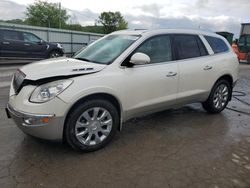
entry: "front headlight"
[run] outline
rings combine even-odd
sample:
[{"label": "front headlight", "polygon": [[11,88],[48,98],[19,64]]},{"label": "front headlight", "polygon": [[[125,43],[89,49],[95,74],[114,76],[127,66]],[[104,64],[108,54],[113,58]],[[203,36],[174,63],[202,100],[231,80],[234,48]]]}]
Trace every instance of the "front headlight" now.
[{"label": "front headlight", "polygon": [[64,47],[59,43],[57,43],[57,47],[62,49]]},{"label": "front headlight", "polygon": [[72,84],[73,80],[68,80],[68,79],[66,80],[60,80],[48,83],[41,85],[36,88],[35,89],[32,93],[30,97],[30,100],[31,102],[40,103],[46,102],[52,99],[58,95],[62,92],[68,87]]}]

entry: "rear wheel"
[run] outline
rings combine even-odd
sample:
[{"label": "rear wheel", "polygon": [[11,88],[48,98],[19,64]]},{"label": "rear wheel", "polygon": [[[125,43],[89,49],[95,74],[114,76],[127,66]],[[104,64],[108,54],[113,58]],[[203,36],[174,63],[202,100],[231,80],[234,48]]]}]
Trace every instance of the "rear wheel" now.
[{"label": "rear wheel", "polygon": [[107,101],[103,100],[91,100],[79,105],[78,107],[71,112],[67,120],[65,131],[66,140],[72,148],[82,151],[87,152],[94,151],[99,149],[103,147],[111,141],[115,134],[117,130],[119,123],[119,116],[117,111],[114,105]]},{"label": "rear wheel", "polygon": [[230,97],[232,93],[232,89],[228,81],[224,79],[222,79],[215,83],[210,94],[208,98],[205,102],[202,103],[203,108],[207,111],[211,113],[218,113],[225,109],[230,99]]}]

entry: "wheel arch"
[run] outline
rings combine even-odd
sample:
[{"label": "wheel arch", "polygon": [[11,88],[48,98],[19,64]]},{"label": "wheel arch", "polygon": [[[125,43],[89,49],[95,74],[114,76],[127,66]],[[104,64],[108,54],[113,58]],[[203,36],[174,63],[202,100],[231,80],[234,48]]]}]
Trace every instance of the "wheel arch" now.
[{"label": "wheel arch", "polygon": [[47,54],[48,57],[50,57],[50,54],[53,52],[58,52],[62,55],[65,53],[60,49],[56,48],[53,48],[49,50]]},{"label": "wheel arch", "polygon": [[110,94],[106,93],[97,93],[93,94],[90,94],[79,99],[73,103],[69,109],[66,116],[64,121],[63,134],[63,140],[65,137],[65,126],[69,115],[73,110],[75,108],[79,105],[83,103],[88,100],[99,99],[107,100],[108,101],[112,103],[118,111],[119,116],[120,120],[120,123],[118,127],[118,130],[121,131],[122,127],[122,107],[120,101],[114,96]]}]

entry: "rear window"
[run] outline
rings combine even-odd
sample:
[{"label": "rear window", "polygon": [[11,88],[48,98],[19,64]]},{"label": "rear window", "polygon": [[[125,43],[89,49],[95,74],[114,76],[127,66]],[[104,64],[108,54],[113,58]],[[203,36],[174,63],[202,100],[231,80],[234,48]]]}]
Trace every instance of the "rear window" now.
[{"label": "rear window", "polygon": [[207,55],[207,52],[203,44],[200,40],[198,36],[194,35],[186,35],[180,34],[174,36],[174,43],[177,57],[179,60],[183,59],[199,57],[202,56]]},{"label": "rear window", "polygon": [[215,54],[225,52],[229,50],[228,46],[227,45],[222,39],[214,37],[208,36],[204,36],[205,38],[208,42]]},{"label": "rear window", "polygon": [[3,39],[6,40],[14,40],[14,41],[18,40],[22,40],[22,38],[19,32],[11,31],[3,31],[2,35],[3,33]]}]

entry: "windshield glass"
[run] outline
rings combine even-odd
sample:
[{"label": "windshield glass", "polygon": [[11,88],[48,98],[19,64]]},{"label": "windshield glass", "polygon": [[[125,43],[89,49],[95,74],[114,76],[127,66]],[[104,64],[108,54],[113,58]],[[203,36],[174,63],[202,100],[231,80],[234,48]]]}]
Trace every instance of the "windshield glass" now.
[{"label": "windshield glass", "polygon": [[238,43],[239,46],[244,46],[245,44],[245,36],[241,36]]},{"label": "windshield glass", "polygon": [[109,35],[97,41],[81,51],[74,56],[73,58],[91,62],[102,64],[109,64],[111,63],[125,50],[139,38],[141,36],[135,35],[118,35],[113,34],[115,35]]},{"label": "windshield glass", "polygon": [[250,36],[246,36],[246,46],[249,47],[250,47]]}]

